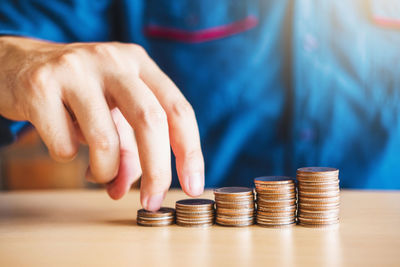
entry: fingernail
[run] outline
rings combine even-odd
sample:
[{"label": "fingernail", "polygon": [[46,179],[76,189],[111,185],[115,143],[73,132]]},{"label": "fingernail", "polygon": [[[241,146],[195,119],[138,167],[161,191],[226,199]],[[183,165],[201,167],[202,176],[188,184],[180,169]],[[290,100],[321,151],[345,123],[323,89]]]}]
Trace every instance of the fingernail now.
[{"label": "fingernail", "polygon": [[151,195],[147,200],[146,206],[145,209],[151,211],[158,211],[161,206],[162,202],[164,198],[165,193],[156,193],[158,194]]},{"label": "fingernail", "polygon": [[202,194],[204,189],[204,176],[203,174],[199,172],[195,172],[188,176],[189,184],[189,189],[190,193],[194,196],[198,196]]}]

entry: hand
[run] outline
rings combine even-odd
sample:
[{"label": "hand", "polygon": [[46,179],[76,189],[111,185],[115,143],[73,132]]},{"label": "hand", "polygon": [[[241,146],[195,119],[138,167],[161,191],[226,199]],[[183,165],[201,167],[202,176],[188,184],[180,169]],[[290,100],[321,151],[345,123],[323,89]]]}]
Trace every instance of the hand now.
[{"label": "hand", "polygon": [[176,166],[180,182],[184,191],[191,196],[197,196],[203,192],[204,182],[204,165],[196,119],[192,107],[172,81],[167,77],[140,46],[133,44],[111,43],[83,43],[59,44],[19,37],[0,37],[0,115],[13,120],[27,120],[33,124],[48,148],[51,155],[55,160],[64,161],[71,160],[77,153],[80,139],[89,145],[90,163],[86,176],[90,181],[107,184],[107,190],[110,196],[115,199],[121,198],[129,189],[131,185],[142,173],[141,190],[141,203],[146,210],[158,210],[171,183],[170,144],[176,157]]}]

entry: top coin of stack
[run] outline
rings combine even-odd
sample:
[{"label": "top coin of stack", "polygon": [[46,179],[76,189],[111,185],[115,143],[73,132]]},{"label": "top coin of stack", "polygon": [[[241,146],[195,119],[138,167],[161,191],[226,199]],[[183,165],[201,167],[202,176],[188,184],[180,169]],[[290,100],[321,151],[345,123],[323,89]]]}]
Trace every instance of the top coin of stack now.
[{"label": "top coin of stack", "polygon": [[312,227],[319,227],[338,223],[339,219],[340,192],[339,187],[339,170],[335,168],[321,167],[306,167],[297,169],[298,191],[299,202],[298,207],[298,220],[300,225]]},{"label": "top coin of stack", "polygon": [[215,197],[216,205],[216,223],[220,225],[229,226],[246,226],[254,224],[254,194],[252,188],[242,187],[222,187],[224,188],[215,189],[214,193]]},{"label": "top coin of stack", "polygon": [[175,211],[173,208],[161,207],[159,210],[154,212],[141,209],[137,211],[137,223],[138,225],[147,226],[164,226],[173,224],[175,220]]},{"label": "top coin of stack", "polygon": [[294,178],[279,176],[267,176],[265,177],[259,177],[254,179],[257,195],[257,213],[256,220],[259,225],[271,227],[275,227],[291,225],[296,222],[296,211],[297,207],[296,202],[296,184]]},{"label": "top coin of stack", "polygon": [[207,199],[183,199],[185,200],[180,200],[176,202],[176,221],[177,225],[191,227],[207,227],[213,225],[214,221],[214,201]]}]

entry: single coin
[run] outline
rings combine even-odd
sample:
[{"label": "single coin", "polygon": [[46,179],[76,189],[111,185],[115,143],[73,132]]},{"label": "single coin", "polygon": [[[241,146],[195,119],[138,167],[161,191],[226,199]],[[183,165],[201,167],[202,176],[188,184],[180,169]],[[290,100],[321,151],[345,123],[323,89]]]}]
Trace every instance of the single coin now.
[{"label": "single coin", "polygon": [[297,207],[296,205],[285,206],[279,207],[281,206],[268,206],[258,205],[257,210],[257,211],[272,212],[289,212],[296,211]]},{"label": "single coin", "polygon": [[254,179],[254,183],[257,184],[294,184],[296,180],[295,179],[295,178],[283,176],[265,176],[261,177],[258,177]]},{"label": "single coin", "polygon": [[281,196],[291,194],[296,194],[297,190],[293,189],[294,190],[279,190],[281,191],[275,190],[257,190],[256,188],[256,191],[257,195],[274,196]]},{"label": "single coin", "polygon": [[197,214],[183,214],[177,213],[176,218],[177,220],[183,218],[197,219],[201,219],[214,218],[215,216],[215,214],[213,213],[199,215]]},{"label": "single coin", "polygon": [[194,223],[178,222],[178,220],[176,224],[180,226],[187,227],[200,228],[204,228],[211,227],[214,223],[215,222],[199,223]]},{"label": "single coin", "polygon": [[317,228],[327,226],[335,225],[339,223],[339,220],[335,221],[327,222],[323,223],[319,223],[317,224],[304,222],[298,221],[298,224],[302,226],[313,228]]},{"label": "single coin", "polygon": [[189,214],[200,215],[205,214],[214,213],[214,209],[206,209],[202,210],[198,209],[181,209],[177,208],[176,211],[176,213],[185,214]]},{"label": "single coin", "polygon": [[210,217],[208,218],[180,218],[176,220],[177,222],[194,223],[200,224],[201,223],[207,223],[212,222],[214,221],[214,217]]},{"label": "single coin", "polygon": [[174,221],[166,221],[154,223],[143,221],[137,221],[137,224],[141,226],[157,227],[160,226],[168,226],[174,224]]},{"label": "single coin", "polygon": [[291,189],[297,186],[297,182],[293,181],[290,183],[286,183],[282,184],[278,183],[257,183],[255,184],[256,188],[276,189]]},{"label": "single coin", "polygon": [[340,181],[338,180],[316,182],[308,180],[304,180],[300,182],[299,183],[298,188],[310,187],[313,188],[320,188],[322,189],[332,187],[336,188],[340,188]]},{"label": "single coin", "polygon": [[291,205],[296,204],[297,199],[296,198],[281,200],[273,200],[269,199],[259,198],[258,197],[257,202],[260,205],[268,206],[266,205],[277,206],[287,206]]},{"label": "single coin", "polygon": [[336,190],[340,188],[339,185],[340,184],[336,181],[333,183],[313,183],[303,182],[299,183],[298,188],[299,190],[303,189],[318,190]]},{"label": "single coin", "polygon": [[225,221],[217,218],[216,221],[217,224],[223,226],[238,227],[242,227],[249,226],[254,224],[254,219],[250,220],[231,221]]},{"label": "single coin", "polygon": [[139,209],[137,212],[138,216],[143,217],[157,217],[173,216],[175,213],[175,209],[167,207],[162,207],[157,211],[148,211],[144,209]]},{"label": "single coin", "polygon": [[330,177],[332,178],[326,177],[318,177],[308,176],[302,177],[298,176],[297,179],[298,179],[298,183],[299,185],[307,183],[311,183],[316,184],[320,183],[322,184],[329,183],[333,183],[338,181],[338,178]]},{"label": "single coin", "polygon": [[279,187],[275,188],[267,187],[256,186],[256,193],[265,194],[284,194],[296,192],[296,187],[289,188],[285,187]]},{"label": "single coin", "polygon": [[321,198],[332,197],[336,197],[340,195],[339,193],[340,193],[339,191],[335,191],[331,192],[327,191],[328,192],[318,192],[314,193],[310,192],[301,192],[300,190],[299,194],[299,198],[305,197],[308,198]]},{"label": "single coin", "polygon": [[310,224],[302,222],[298,222],[298,226],[299,225],[303,227],[312,228],[320,228],[331,227],[336,225],[340,222],[338,221],[334,221],[336,222],[332,222],[323,224]]},{"label": "single coin", "polygon": [[329,197],[314,198],[306,197],[299,196],[299,203],[336,203],[340,201],[340,194],[339,196]]},{"label": "single coin", "polygon": [[227,203],[217,202],[216,205],[217,209],[219,208],[236,209],[252,209],[256,206],[255,205],[254,201],[250,203],[243,203],[245,204],[239,203],[233,203],[231,202]]},{"label": "single coin", "polygon": [[219,214],[249,214],[254,213],[255,209],[253,208],[247,209],[249,208],[243,209],[235,209],[221,208],[217,208],[216,212]]},{"label": "single coin", "polygon": [[315,223],[315,224],[328,222],[333,221],[335,221],[339,219],[338,217],[326,218],[314,218],[298,216],[298,219],[303,222],[310,223]]},{"label": "single coin", "polygon": [[274,226],[281,225],[289,225],[297,223],[295,219],[287,221],[273,222],[275,221],[262,221],[257,219],[256,222],[257,224],[262,225]]},{"label": "single coin", "polygon": [[257,199],[261,199],[270,200],[268,199],[275,200],[273,199],[278,200],[292,199],[296,197],[296,193],[291,193],[289,194],[257,194]]},{"label": "single coin", "polygon": [[250,226],[254,224],[254,222],[238,223],[232,224],[221,222],[216,222],[218,225],[226,227],[245,227]]},{"label": "single coin", "polygon": [[195,199],[186,199],[180,200],[176,202],[176,206],[183,207],[203,206],[213,206],[215,202],[213,200],[207,199],[199,199],[193,198]]},{"label": "single coin", "polygon": [[312,212],[317,212],[332,211],[339,210],[340,204],[336,204],[331,206],[319,205],[303,206],[299,206],[299,210],[302,210]]},{"label": "single coin", "polygon": [[285,228],[294,226],[296,223],[297,222],[293,222],[288,224],[278,224],[272,223],[272,224],[260,222],[261,223],[257,222],[258,225],[263,227],[272,228]]},{"label": "single coin", "polygon": [[318,216],[309,214],[302,214],[298,215],[298,219],[301,220],[305,220],[309,219],[314,221],[316,219],[322,221],[328,221],[332,220],[339,219],[339,214],[331,214],[327,213],[329,214],[318,214]]},{"label": "single coin", "polygon": [[234,195],[251,195],[253,194],[253,190],[252,188],[244,187],[223,187],[221,188],[215,189],[214,192],[215,195],[223,194]]},{"label": "single coin", "polygon": [[303,167],[297,169],[297,173],[302,173],[319,174],[338,174],[339,172],[340,171],[336,168],[326,167]]},{"label": "single coin", "polygon": [[276,212],[267,212],[259,210],[257,212],[257,216],[266,216],[279,217],[283,216],[283,217],[287,216],[291,216],[296,214],[295,210],[293,211]]},{"label": "single coin", "polygon": [[225,202],[246,202],[253,201],[254,199],[254,195],[241,196],[223,195],[216,195],[215,197],[215,201],[218,202],[222,201]]}]

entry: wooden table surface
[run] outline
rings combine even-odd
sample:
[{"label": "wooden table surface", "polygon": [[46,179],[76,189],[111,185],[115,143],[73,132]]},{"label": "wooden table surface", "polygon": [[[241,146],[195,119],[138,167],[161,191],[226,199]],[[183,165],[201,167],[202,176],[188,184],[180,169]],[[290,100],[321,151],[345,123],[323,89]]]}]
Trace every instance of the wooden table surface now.
[{"label": "wooden table surface", "polygon": [[[45,191],[0,193],[0,266],[268,266],[400,266],[400,192],[375,192],[343,191],[341,201],[341,222],[339,226],[322,229],[312,229],[299,226],[282,229],[273,229],[256,226],[241,228],[230,228],[218,226],[203,229],[172,226],[155,228],[137,226],[135,222],[136,211],[139,207],[139,192],[133,191],[119,201],[113,201],[101,190],[93,191]],[[183,193],[177,190],[169,192],[164,205],[173,207],[176,200],[186,198]],[[212,192],[207,191],[203,197],[213,198]]]}]

